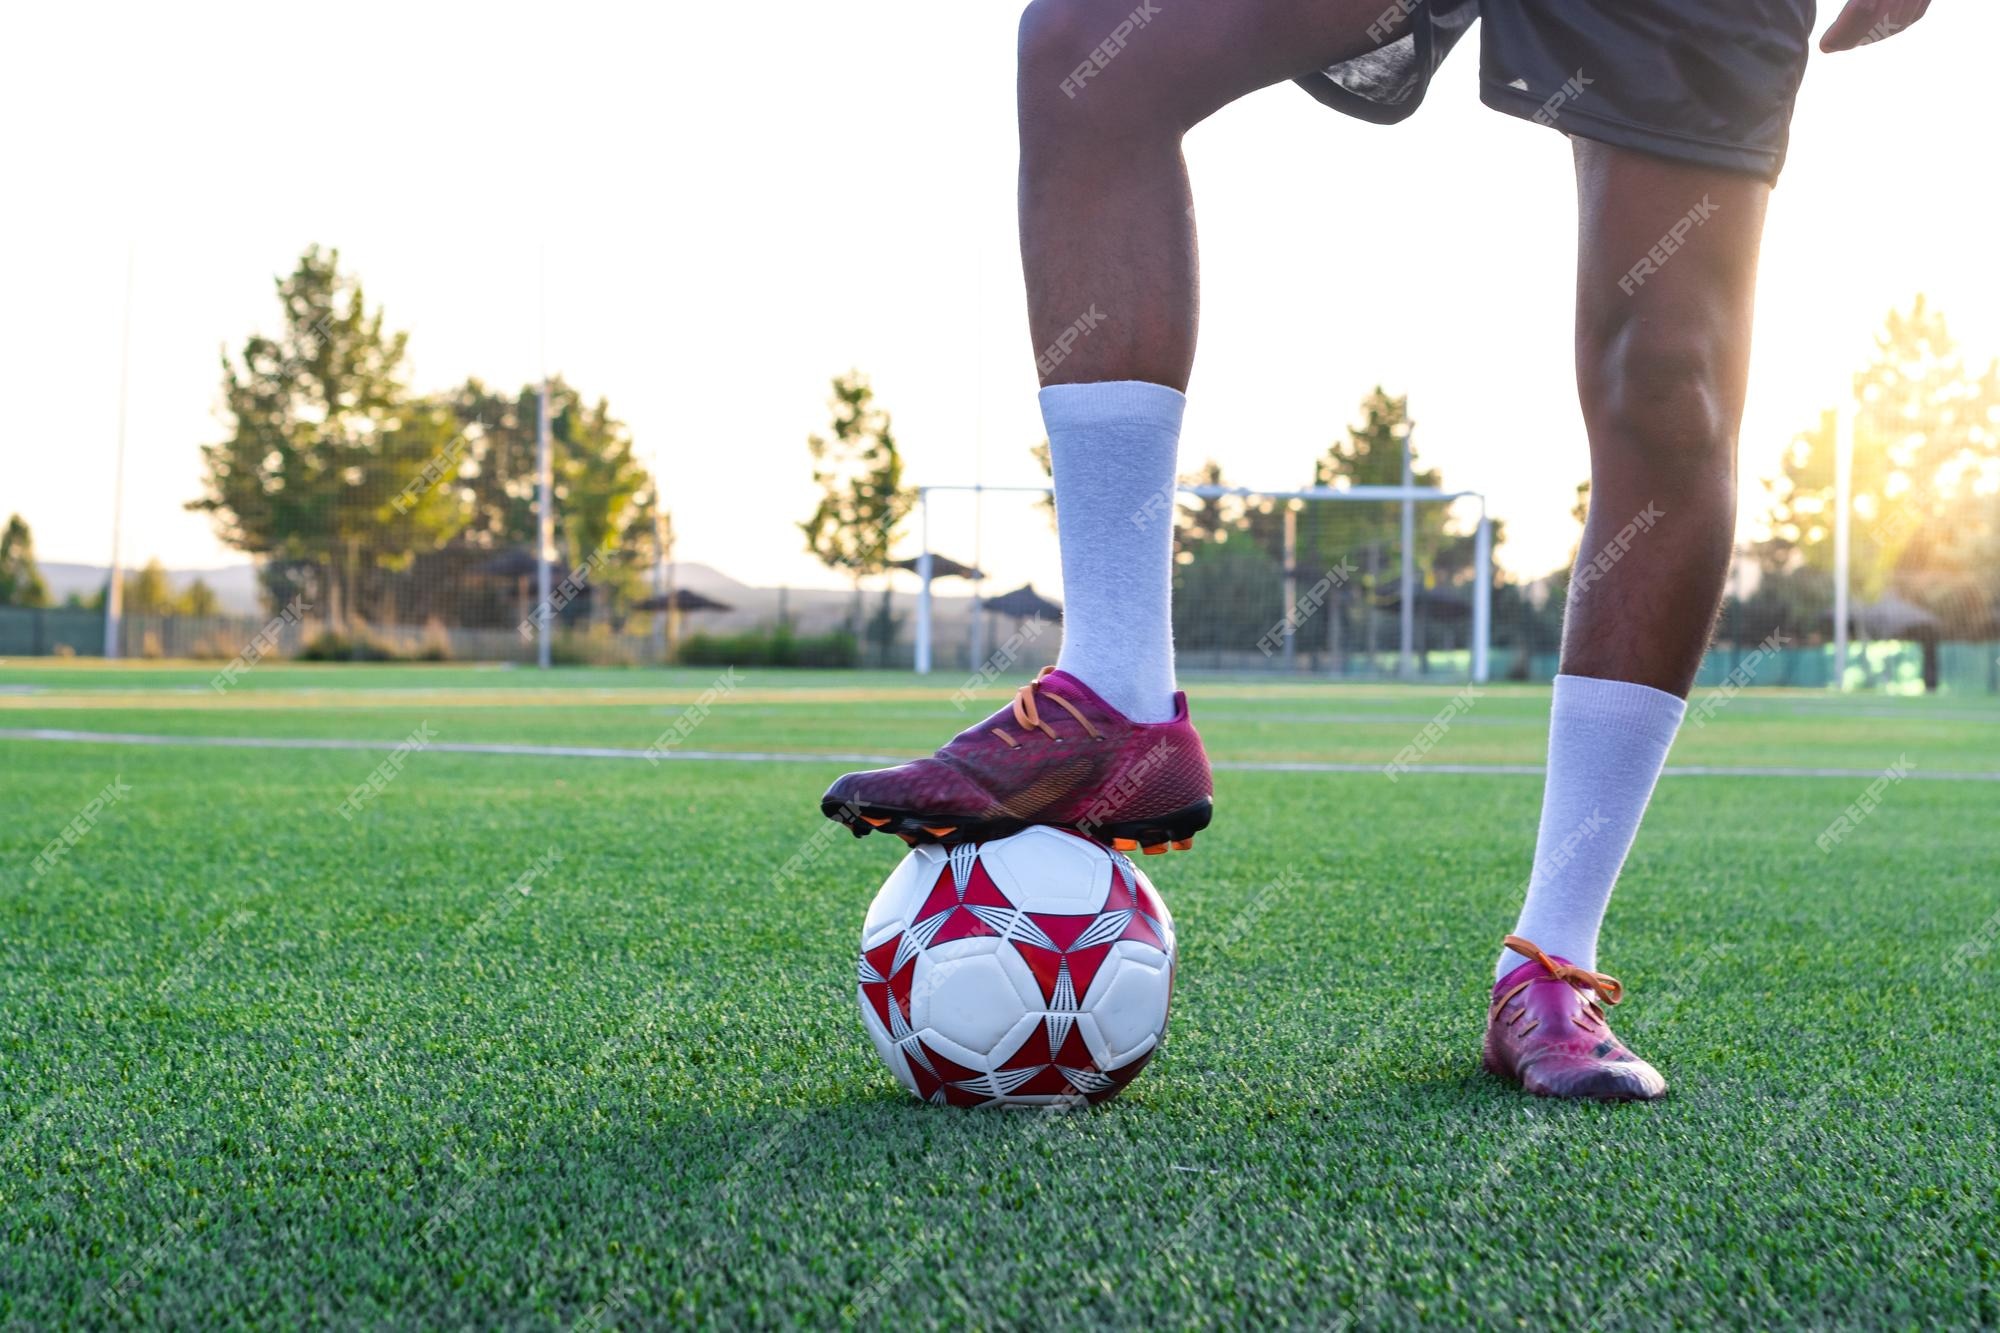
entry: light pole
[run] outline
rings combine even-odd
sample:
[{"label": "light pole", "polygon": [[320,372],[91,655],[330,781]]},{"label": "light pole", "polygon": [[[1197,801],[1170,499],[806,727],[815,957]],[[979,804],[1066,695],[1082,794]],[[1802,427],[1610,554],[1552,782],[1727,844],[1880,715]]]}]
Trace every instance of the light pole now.
[{"label": "light pole", "polygon": [[110,568],[105,602],[104,657],[116,660],[121,654],[122,620],[122,514],[126,448],[133,288],[136,244],[129,246],[121,342],[121,368],[118,406]]}]

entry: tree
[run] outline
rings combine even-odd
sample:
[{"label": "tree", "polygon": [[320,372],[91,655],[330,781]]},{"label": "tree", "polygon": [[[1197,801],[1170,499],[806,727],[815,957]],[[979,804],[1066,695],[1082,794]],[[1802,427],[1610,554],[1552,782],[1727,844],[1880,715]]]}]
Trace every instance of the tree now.
[{"label": "tree", "polygon": [[[330,620],[442,620],[452,624],[509,625],[528,613],[524,579],[491,576],[490,563],[534,547],[537,540],[536,443],[539,386],[496,393],[474,378],[452,392],[420,398],[406,385],[407,335],[387,329],[381,308],[369,308],[359,279],[339,271],[338,252],[312,247],[277,285],[283,320],[275,337],[251,336],[237,357],[224,356],[224,400],[230,438],[203,448],[204,495],[189,507],[210,513],[226,542],[260,557],[260,581],[274,608],[299,596]],[[601,398],[592,403],[559,378],[549,385],[556,555],[562,574],[590,565],[585,591],[564,613],[614,617],[618,601],[642,576],[641,558],[650,552],[658,486],[636,459],[630,435]]]},{"label": "tree", "polygon": [[1570,553],[1559,568],[1551,571],[1540,580],[1546,595],[1542,608],[1550,623],[1539,626],[1531,626],[1523,641],[1535,637],[1535,628],[1553,632],[1549,647],[1559,647],[1562,619],[1575,566],[1580,555],[1583,532],[1588,516],[1593,481],[1587,478],[1575,484],[1575,499],[1569,513],[1578,529]]},{"label": "tree", "polygon": [[[593,620],[617,619],[617,606],[643,585],[655,555],[654,514],[659,503],[658,482],[638,460],[630,434],[601,397],[593,405],[561,377],[548,382],[557,578],[595,561],[583,595],[563,609],[564,618],[587,610]],[[419,562],[414,595],[435,597],[440,590],[456,590],[458,603],[450,607],[425,604],[425,612],[473,623],[504,623],[523,614],[503,589],[497,598],[479,568],[503,553],[534,549],[538,536],[536,460],[540,385],[529,384],[512,394],[494,391],[475,378],[436,401],[452,415],[466,444],[452,486],[465,510],[464,523],[446,544]]]},{"label": "tree", "polygon": [[167,616],[177,611],[177,601],[163,565],[157,558],[152,558],[139,570],[125,573],[123,577],[122,612],[134,616]]},{"label": "tree", "polygon": [[382,309],[369,310],[360,280],[338,270],[338,252],[311,247],[302,255],[293,273],[275,282],[283,318],[277,336],[251,335],[237,358],[223,355],[223,400],[230,436],[202,449],[204,494],[187,507],[212,515],[219,535],[235,548],[287,564],[312,585],[331,620],[365,611],[357,596],[367,569],[406,567],[419,547],[440,545],[464,520],[450,488],[427,487],[406,510],[392,503],[430,461],[446,452],[455,426],[449,414],[411,398],[404,382],[407,334],[386,330]]},{"label": "tree", "polygon": [[45,607],[49,605],[49,594],[34,555],[32,536],[28,525],[19,514],[12,514],[0,536],[0,604],[25,607]]},{"label": "tree", "polygon": [[[1299,516],[1297,540],[1300,564],[1325,570],[1347,562],[1357,568],[1357,575],[1337,589],[1328,622],[1329,648],[1336,652],[1345,603],[1356,599],[1364,609],[1364,649],[1376,650],[1376,608],[1393,604],[1398,593],[1401,546],[1401,511],[1397,501],[1310,503]],[[1392,397],[1379,384],[1362,400],[1360,424],[1348,426],[1346,439],[1335,441],[1314,465],[1311,485],[1335,490],[1367,485],[1401,485],[1404,446],[1412,428],[1406,397]],[[1423,588],[1437,587],[1440,554],[1458,538],[1449,531],[1446,506],[1425,501],[1414,508],[1414,562]],[[1434,488],[1441,485],[1441,472],[1416,466],[1413,449],[1411,485]],[[1469,550],[1463,566],[1470,567]]]},{"label": "tree", "polygon": [[[1890,311],[1869,364],[1855,375],[1850,584],[1857,603],[1873,602],[1892,592],[1937,616],[1947,635],[1977,636],[1989,632],[2000,592],[2000,497],[1993,486],[2000,469],[2000,361],[1979,372],[1968,370],[1943,317],[1920,294],[1908,312]],[[1835,412],[1827,411],[1815,427],[1796,436],[1770,489],[1769,536],[1756,550],[1767,577],[1811,574],[1811,585],[1831,588],[1835,514]],[[1830,592],[1801,591],[1802,610],[1817,610],[1830,602]],[[1776,584],[1804,588],[1806,581],[1795,578]]]},{"label": "tree", "polygon": [[[1391,397],[1379,385],[1361,402],[1362,423],[1348,428],[1346,439],[1335,441],[1314,465],[1311,485],[1340,490],[1351,486],[1400,486],[1404,446],[1413,426],[1407,412],[1407,397]],[[1344,558],[1371,547],[1400,553],[1400,507],[1395,501],[1326,504],[1309,509],[1314,521],[1301,526],[1300,547],[1306,547],[1308,530],[1315,557],[1333,559]],[[1449,539],[1443,505],[1423,503],[1416,510],[1416,549],[1419,569],[1429,568],[1430,559]],[[1434,488],[1441,486],[1441,472],[1416,466],[1413,449],[1411,485]]]},{"label": "tree", "polygon": [[180,614],[199,617],[216,616],[219,612],[219,602],[212,588],[198,576],[183,592],[178,600],[178,610]]},{"label": "tree", "polygon": [[[1052,486],[1053,474],[1051,443],[1046,438],[1037,444],[1030,446],[1030,454]],[[1042,495],[1034,504],[1044,512],[1051,531],[1059,531],[1053,489],[1049,493]]]},{"label": "tree", "polygon": [[633,443],[624,425],[612,417],[605,398],[587,406],[565,383],[560,413],[555,413],[556,397],[552,388],[552,442],[559,441],[553,466],[557,513],[575,569],[602,551],[603,568],[592,579],[589,607],[593,622],[607,623],[616,594],[629,592],[642,573],[637,554],[652,548],[653,534],[654,480],[634,455]]},{"label": "tree", "polygon": [[1173,615],[1175,643],[1184,649],[1214,648],[1243,651],[1254,648],[1285,614],[1282,565],[1258,544],[1247,540],[1224,540],[1193,545],[1177,560],[1173,572]]},{"label": "tree", "polygon": [[[1203,546],[1226,543],[1232,533],[1243,531],[1243,507],[1240,501],[1217,496],[1198,496],[1191,500],[1179,501],[1174,508],[1174,542],[1176,563],[1184,563],[1192,559],[1195,551]],[[1193,472],[1178,478],[1182,485],[1216,487],[1229,486],[1219,462],[1209,459]]]},{"label": "tree", "polygon": [[831,438],[815,434],[808,438],[815,483],[822,495],[812,515],[799,525],[809,551],[827,567],[850,577],[856,594],[850,623],[858,638],[861,632],[861,580],[885,572],[898,528],[915,500],[902,483],[903,466],[888,413],[874,404],[873,390],[857,369],[832,380]]}]

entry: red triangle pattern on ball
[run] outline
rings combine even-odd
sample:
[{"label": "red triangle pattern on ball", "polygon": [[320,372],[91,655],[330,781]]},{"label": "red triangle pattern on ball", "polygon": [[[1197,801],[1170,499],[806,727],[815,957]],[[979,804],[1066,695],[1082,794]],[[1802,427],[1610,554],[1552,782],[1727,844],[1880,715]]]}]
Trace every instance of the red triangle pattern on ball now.
[{"label": "red triangle pattern on ball", "polygon": [[951,910],[958,906],[959,900],[950,866],[946,864],[941,871],[924,903],[910,920],[923,921],[940,912]]},{"label": "red triangle pattern on ball", "polygon": [[894,1032],[896,1025],[891,1019],[890,1007],[893,998],[906,1024],[910,1016],[910,995],[914,977],[915,956],[908,960],[900,971],[891,974],[889,970],[904,936],[899,935],[873,949],[864,951],[864,958],[880,981],[862,981],[861,989],[885,1030]]},{"label": "red triangle pattern on ball", "polygon": [[886,978],[890,973],[897,949],[903,937],[900,934],[873,949],[865,950],[863,955],[878,976]]},{"label": "red triangle pattern on ball", "polygon": [[1151,1056],[1152,1050],[1118,1069],[1101,1071],[1110,1085],[1094,1091],[1076,1087],[1062,1071],[1099,1071],[1077,1024],[1071,1021],[1059,1047],[1053,1046],[1049,1019],[1035,1025],[1017,1049],[997,1068],[1010,1071],[1032,1069],[1038,1072],[1010,1090],[1009,1096],[1062,1096],[1087,1098],[1093,1105],[1113,1098],[1134,1079]]},{"label": "red triangle pattern on ball", "polygon": [[1077,1095],[1076,1091],[1058,1069],[1052,1065],[1044,1068],[1028,1080],[1012,1090],[1013,1096],[1068,1096]]},{"label": "red triangle pattern on ball", "polygon": [[1059,952],[1015,941],[1015,948],[1027,964],[1035,978],[1045,1003],[1052,1003],[1064,956]]},{"label": "red triangle pattern on ball", "polygon": [[966,1081],[980,1078],[978,1071],[966,1067],[953,1061],[934,1050],[926,1043],[919,1040],[918,1044],[929,1061],[932,1069],[946,1082]]},{"label": "red triangle pattern on ball", "polygon": [[1114,867],[1109,895],[1102,911],[1106,912],[1136,908],[1139,904],[1132,888],[1127,882],[1121,867]]},{"label": "red triangle pattern on ball", "polygon": [[1108,955],[1111,945],[1107,943],[1078,950],[1074,950],[1066,954],[1072,985],[1077,1001],[1080,1005],[1100,967]]},{"label": "red triangle pattern on ball", "polygon": [[1053,1058],[1046,1021],[1036,1025],[1012,1055],[997,1067],[1004,1070],[1031,1068],[1052,1064]]},{"label": "red triangle pattern on ball", "polygon": [[1154,925],[1154,919],[1140,912],[1134,912],[1119,939],[1124,940],[1136,940],[1164,950],[1165,945]]},{"label": "red triangle pattern on ball", "polygon": [[944,924],[931,939],[932,946],[965,938],[996,935],[995,931],[972,912],[963,908],[955,908]]},{"label": "red triangle pattern on ball", "polygon": [[1007,900],[981,862],[974,860],[962,901],[968,906],[984,906],[1011,909],[1014,905]]},{"label": "red triangle pattern on ball", "polygon": [[1095,1061],[1082,1038],[1080,1027],[1073,1023],[1053,1059],[1053,1063],[1066,1068],[1080,1070],[1095,1069]]},{"label": "red triangle pattern on ball", "polygon": [[1139,1057],[1116,1069],[1103,1071],[1106,1077],[1111,1080],[1111,1086],[1096,1092],[1086,1094],[1091,1104],[1100,1104],[1117,1096],[1139,1075],[1158,1047],[1154,1047]]},{"label": "red triangle pattern on ball", "polygon": [[907,1024],[911,1018],[911,999],[917,958],[913,955],[906,964],[889,978],[889,993]]},{"label": "red triangle pattern on ball", "polygon": [[914,920],[925,921],[940,913],[949,913],[944,922],[932,936],[931,946],[965,938],[996,935],[995,931],[966,907],[974,905],[1007,908],[1011,907],[983,867],[976,860],[969,875],[965,892],[960,895],[950,864],[944,866]]},{"label": "red triangle pattern on ball", "polygon": [[1098,914],[1084,915],[1060,915],[1027,913],[1028,918],[1041,928],[1058,949],[1065,951],[1098,919]]}]

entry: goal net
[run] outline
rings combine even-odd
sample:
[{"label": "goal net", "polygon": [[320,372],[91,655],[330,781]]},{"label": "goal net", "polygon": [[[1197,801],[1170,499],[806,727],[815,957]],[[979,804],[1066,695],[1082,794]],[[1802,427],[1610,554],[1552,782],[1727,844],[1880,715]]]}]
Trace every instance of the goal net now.
[{"label": "goal net", "polygon": [[[1516,610],[1531,610],[1531,594],[1514,589],[1496,627],[1492,529],[1478,493],[1384,486],[1284,491],[1186,485],[1136,501],[1131,522],[1171,524],[1174,544],[1174,629],[1178,664],[1185,669],[1390,679],[1489,680],[1496,669],[1496,649],[1525,658],[1554,652],[1560,631],[1560,605],[1544,632]],[[1062,586],[1051,496],[1045,487],[922,487],[916,518],[918,554],[907,563],[918,588],[913,659],[916,669],[998,678],[1055,658],[1059,650]]]}]

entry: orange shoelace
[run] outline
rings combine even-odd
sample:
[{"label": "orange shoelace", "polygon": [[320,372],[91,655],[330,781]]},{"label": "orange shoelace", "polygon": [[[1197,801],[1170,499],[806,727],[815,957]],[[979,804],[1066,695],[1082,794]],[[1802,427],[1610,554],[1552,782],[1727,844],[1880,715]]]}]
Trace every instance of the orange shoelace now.
[{"label": "orange shoelace", "polygon": [[1509,934],[1503,941],[1505,946],[1541,965],[1553,977],[1592,992],[1605,1005],[1616,1005],[1622,1001],[1622,983],[1615,977],[1554,959],[1533,943],[1521,937]]},{"label": "orange shoelace", "polygon": [[[1012,703],[1012,717],[1025,734],[1038,731],[1059,742],[1063,739],[1041,718],[1037,701],[1042,697],[1060,706],[1081,726],[1091,739],[1103,739],[1101,735],[1074,705],[1058,694],[1040,695],[1037,687],[1040,680],[1056,668],[1048,665],[1040,671],[1034,680],[1019,687]],[[990,732],[1011,747],[1018,747],[1018,742],[1001,728],[993,727]]]}]

